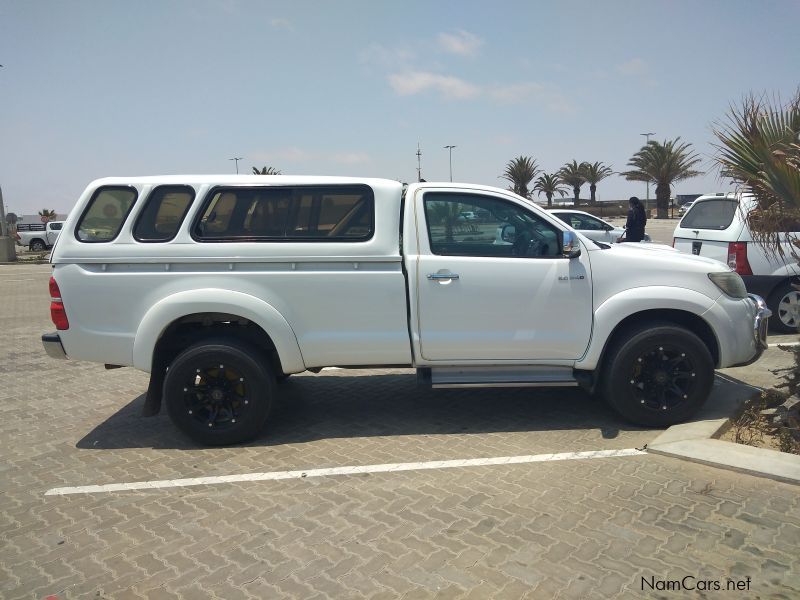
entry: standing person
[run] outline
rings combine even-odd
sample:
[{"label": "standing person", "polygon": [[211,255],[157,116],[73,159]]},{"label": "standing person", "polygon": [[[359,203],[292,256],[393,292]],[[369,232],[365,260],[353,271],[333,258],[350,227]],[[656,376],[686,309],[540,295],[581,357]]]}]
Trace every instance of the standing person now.
[{"label": "standing person", "polygon": [[626,225],[625,224],[626,231],[623,241],[630,242],[640,242],[644,239],[645,229],[647,218],[644,208],[640,200],[636,196],[629,198],[629,208]]}]

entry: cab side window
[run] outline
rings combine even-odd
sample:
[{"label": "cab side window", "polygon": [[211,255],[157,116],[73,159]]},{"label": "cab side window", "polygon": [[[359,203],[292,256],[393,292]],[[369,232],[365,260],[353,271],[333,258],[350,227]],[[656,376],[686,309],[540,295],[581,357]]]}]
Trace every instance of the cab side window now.
[{"label": "cab side window", "polygon": [[445,192],[427,192],[423,199],[427,228],[432,252],[437,255],[499,257],[526,257],[530,258],[559,256],[559,230],[536,215],[513,203],[491,196]]}]

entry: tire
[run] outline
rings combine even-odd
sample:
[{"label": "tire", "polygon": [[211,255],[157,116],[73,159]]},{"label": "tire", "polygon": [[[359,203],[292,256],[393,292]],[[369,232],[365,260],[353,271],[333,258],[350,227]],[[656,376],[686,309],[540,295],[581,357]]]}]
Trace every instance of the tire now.
[{"label": "tire", "polygon": [[280,374],[276,375],[276,380],[278,384],[280,384],[286,382],[291,376],[291,374]]},{"label": "tire", "polygon": [[685,328],[668,323],[661,322],[632,329],[614,343],[604,361],[601,383],[601,393],[609,405],[625,419],[638,425],[658,427],[668,426],[685,421],[698,411],[706,401],[712,389],[714,378],[714,364],[708,348],[695,334]]},{"label": "tire", "polygon": [[169,416],[176,427],[196,442],[203,445],[218,446],[245,442],[259,434],[269,414],[274,395],[275,377],[266,358],[255,348],[238,340],[219,338],[193,345],[178,355],[171,363],[165,377],[163,395]]},{"label": "tire", "polygon": [[769,320],[769,325],[771,330],[777,333],[797,333],[800,325],[800,291],[794,288],[791,283],[787,281],[779,286],[770,296],[768,302],[768,306],[773,313]]},{"label": "tire", "polygon": [[46,244],[41,240],[35,239],[30,244],[30,250],[36,252],[42,252],[46,250]]}]

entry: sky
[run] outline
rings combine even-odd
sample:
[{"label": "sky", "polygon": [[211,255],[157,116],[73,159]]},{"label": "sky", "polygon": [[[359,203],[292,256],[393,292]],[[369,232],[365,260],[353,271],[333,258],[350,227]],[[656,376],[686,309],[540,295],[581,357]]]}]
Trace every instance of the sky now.
[{"label": "sky", "polygon": [[[747,92],[778,94],[787,101],[800,86],[800,0],[542,1],[293,0],[286,2],[259,0],[72,0],[0,0],[0,184],[7,210],[25,215],[46,208],[68,213],[89,181],[100,177],[192,173],[233,173],[238,156],[240,172],[271,165],[286,174],[363,176],[415,181],[419,143],[423,177],[429,181],[450,179],[447,145],[452,145],[453,180],[506,187],[500,176],[509,160],[521,155],[533,157],[545,172],[554,172],[567,161],[601,161],[620,172],[651,131],[658,141],[679,137],[693,145],[706,175],[675,184],[673,195],[730,190],[714,168],[713,128]],[[615,175],[598,184],[599,200],[646,196],[645,185]]]}]

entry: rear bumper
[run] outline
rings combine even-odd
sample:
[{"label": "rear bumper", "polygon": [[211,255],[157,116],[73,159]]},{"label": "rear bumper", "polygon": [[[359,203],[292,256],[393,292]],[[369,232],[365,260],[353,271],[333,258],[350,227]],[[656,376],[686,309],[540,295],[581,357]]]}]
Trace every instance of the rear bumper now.
[{"label": "rear bumper", "polygon": [[46,352],[49,357],[57,359],[66,359],[67,357],[59,336],[57,333],[51,333],[42,335],[42,343]]}]

